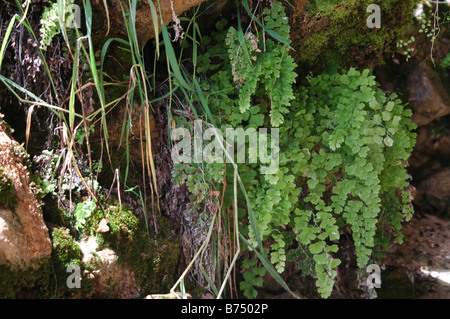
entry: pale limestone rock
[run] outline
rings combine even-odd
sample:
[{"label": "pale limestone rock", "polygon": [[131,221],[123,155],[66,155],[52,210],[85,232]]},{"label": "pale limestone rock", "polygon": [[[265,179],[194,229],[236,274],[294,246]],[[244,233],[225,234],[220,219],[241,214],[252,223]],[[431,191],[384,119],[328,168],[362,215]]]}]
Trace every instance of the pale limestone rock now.
[{"label": "pale limestone rock", "polygon": [[22,159],[18,156],[17,151],[21,147],[5,131],[5,126],[0,124],[0,165],[3,169],[3,174],[13,182],[17,200],[17,204],[6,207],[0,207],[0,265],[6,265],[16,269],[23,269],[28,267],[37,268],[39,262],[49,258],[51,254],[52,246],[47,227],[44,222],[42,212],[30,186],[29,174],[26,168],[22,163]]}]

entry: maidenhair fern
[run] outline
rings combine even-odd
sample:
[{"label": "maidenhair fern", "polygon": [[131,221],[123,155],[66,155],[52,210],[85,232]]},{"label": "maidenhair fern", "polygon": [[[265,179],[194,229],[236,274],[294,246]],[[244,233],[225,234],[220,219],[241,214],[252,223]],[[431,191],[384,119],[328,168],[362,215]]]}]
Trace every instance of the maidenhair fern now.
[{"label": "maidenhair fern", "polygon": [[[412,217],[408,187],[408,175],[405,168],[415,140],[414,127],[408,119],[412,112],[406,109],[396,94],[387,95],[380,90],[369,70],[359,71],[352,69],[345,72],[335,71],[308,78],[308,86],[294,88],[295,66],[286,46],[256,30],[243,35],[232,26],[224,38],[224,22],[216,23],[219,31],[202,39],[208,42],[208,50],[198,58],[198,69],[206,72],[213,71],[212,75],[200,84],[208,93],[208,105],[216,116],[215,123],[226,126],[248,128],[279,127],[279,169],[271,174],[260,174],[260,163],[239,163],[238,169],[254,213],[261,239],[265,244],[266,254],[279,273],[284,273],[288,261],[296,261],[303,275],[315,277],[319,294],[326,299],[331,295],[337,273],[337,268],[341,262],[337,256],[341,236],[346,233],[353,238],[357,264],[360,269],[380,255],[381,250],[389,239],[385,233],[395,233],[398,242],[402,241],[401,228],[402,222]],[[265,270],[256,260],[251,259],[243,261],[244,279],[239,285],[247,298],[257,297],[257,288],[261,286]],[[271,10],[264,10],[264,24],[283,37],[289,38],[289,25],[281,4],[273,0]],[[257,238],[241,213],[240,232],[248,237],[248,242],[256,247]],[[231,198],[225,198],[223,208],[231,205]],[[245,207],[245,200],[237,204],[239,208]],[[217,176],[214,183],[221,183]]]},{"label": "maidenhair fern", "polygon": [[[288,48],[269,38],[265,39],[265,46],[262,50],[259,46],[259,41],[253,33],[249,32],[244,35],[244,40],[240,41],[239,35],[235,28],[231,27],[227,34],[226,42],[233,74],[233,80],[240,85],[239,94],[239,108],[242,113],[250,109],[252,105],[252,96],[254,96],[260,83],[265,88],[270,102],[270,114],[271,124],[276,127],[283,123],[284,118],[283,115],[289,112],[289,103],[294,98],[293,94],[292,85],[295,81],[296,74],[293,71],[296,66],[288,52]],[[273,1],[271,9],[264,9],[264,20],[267,27],[276,32],[283,38],[289,39],[289,34],[290,28],[281,3]]]},{"label": "maidenhair fern", "polygon": [[[415,135],[411,131],[415,126],[409,122],[410,110],[406,110],[395,94],[387,96],[382,92],[368,70],[361,72],[351,68],[347,73],[324,74],[309,79],[309,86],[300,90],[295,101],[291,103],[291,118],[280,126],[280,168],[276,174],[261,176],[247,186],[263,239],[272,241],[270,252],[271,261],[280,273],[284,271],[287,254],[291,259],[298,257],[299,267],[309,274],[315,274],[319,293],[324,297],[330,296],[337,273],[336,269],[341,261],[333,256],[338,250],[339,239],[342,233],[350,231],[355,245],[358,268],[364,268],[371,259],[376,243],[383,239],[383,231],[390,226],[401,243],[401,222],[411,217],[412,211],[408,189],[408,175],[405,169],[406,161],[412,150]],[[296,243],[287,245],[290,232],[295,234]]]},{"label": "maidenhair fern", "polygon": [[[40,38],[41,36],[40,44],[40,48],[45,51],[52,41],[55,36],[59,34],[61,30],[59,22],[59,12],[58,3],[54,1],[50,6],[45,8],[40,21],[41,26],[40,31]],[[65,0],[65,5],[64,12],[68,12],[68,8],[74,4],[74,0]]]},{"label": "maidenhair fern", "polygon": [[292,149],[291,165],[303,165],[305,180],[302,186],[302,206],[295,213],[293,228],[301,245],[307,245],[314,258],[319,290],[323,296],[329,296],[336,273],[334,269],[340,262],[331,258],[330,252],[336,252],[337,247],[333,242],[339,240],[339,235],[346,227],[350,228],[356,250],[357,266],[362,269],[369,261],[379,230],[390,224],[398,235],[401,230],[401,220],[411,218],[412,210],[409,204],[409,195],[406,190],[408,175],[405,169],[406,163],[414,144],[414,134],[410,132],[414,127],[407,118],[411,115],[410,110],[405,110],[396,95],[386,96],[377,86],[373,76],[366,69],[362,73],[352,68],[347,73],[324,74],[314,78],[310,78],[305,108],[297,113],[294,121],[300,121],[300,125],[296,128],[292,125],[291,132],[298,140],[299,149],[306,147],[309,153],[306,158],[303,151]]}]

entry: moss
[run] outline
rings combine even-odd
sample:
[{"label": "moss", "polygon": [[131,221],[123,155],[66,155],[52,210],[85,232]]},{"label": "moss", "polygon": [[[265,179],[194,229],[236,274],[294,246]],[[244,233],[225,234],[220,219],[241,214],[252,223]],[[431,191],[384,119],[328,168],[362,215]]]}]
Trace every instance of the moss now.
[{"label": "moss", "polygon": [[102,239],[104,247],[108,245],[116,251],[120,262],[124,263],[132,268],[135,274],[141,288],[141,294],[145,295],[152,292],[167,292],[174,282],[179,250],[178,243],[166,238],[153,238],[147,233],[146,228],[132,212],[128,210],[121,211],[117,209],[108,216],[110,232],[99,235]]},{"label": "moss", "polygon": [[179,247],[178,242],[171,241],[170,239],[157,239],[154,243],[153,251],[151,253],[152,261],[150,265],[151,269],[151,272],[147,278],[148,288],[152,288],[147,292],[156,292],[167,293],[175,282],[177,278],[175,278],[179,256]]},{"label": "moss", "polygon": [[[103,210],[97,204],[97,207],[86,220],[84,227],[80,230],[80,234],[84,236],[92,235],[96,237],[101,247],[103,245],[108,246],[108,242],[114,242],[123,238],[127,238],[132,239],[134,233],[137,229],[139,224],[139,219],[134,215],[132,211],[124,209],[120,211],[119,205],[109,205]],[[105,217],[108,221],[109,231],[104,233],[96,233],[99,224]]]},{"label": "moss", "polygon": [[57,227],[52,230],[53,249],[52,256],[54,263],[61,266],[65,270],[68,266],[74,264],[79,265],[82,257],[82,253],[80,248],[73,238],[69,233],[69,229],[62,227]]},{"label": "moss", "polygon": [[15,195],[15,190],[13,181],[5,174],[5,172],[4,168],[0,166],[0,206],[14,207],[17,203],[17,199]]},{"label": "moss", "polygon": [[383,62],[384,54],[395,52],[397,41],[403,38],[404,34],[412,22],[414,17],[413,13],[417,0],[384,0],[377,3],[381,10],[381,29],[367,27],[366,21],[370,13],[366,12],[367,7],[372,4],[372,0],[357,1],[349,0],[340,1],[328,0],[309,1],[305,11],[290,11],[290,18],[292,22],[291,33],[295,50],[293,54],[300,70],[310,70],[316,73],[324,70],[328,62],[332,61],[339,64],[343,67],[370,68]]},{"label": "moss", "polygon": [[[167,293],[175,281],[179,254],[178,242],[167,238],[152,238],[146,231],[145,225],[129,210],[121,210],[116,206],[109,206],[107,212],[96,210],[86,224],[86,232],[95,234],[101,248],[108,247],[116,251],[119,262],[131,267],[141,288],[141,294],[158,293]],[[87,264],[81,263],[82,253],[80,248],[68,229],[64,227],[56,227],[51,230],[53,246],[52,254],[50,260],[43,261],[41,267],[36,270],[29,269],[17,271],[4,266],[0,266],[0,298],[88,298],[94,294],[94,283],[87,275],[99,267],[95,263]],[[82,284],[80,289],[69,289],[66,282],[69,275],[67,268],[71,264],[80,265],[82,278]],[[95,229],[103,217],[108,217],[110,230],[106,233],[95,233]],[[111,297],[115,294],[118,288],[110,285]],[[169,227],[169,223],[160,223]],[[167,230],[162,233],[169,233]]]},{"label": "moss", "polygon": [[4,114],[0,113],[0,126],[1,126],[3,131],[10,135],[14,133],[14,129],[5,121],[4,120]]},{"label": "moss", "polygon": [[154,238],[150,237],[142,225],[134,233],[133,240],[127,243],[123,241],[120,251],[122,256],[130,263],[140,283],[141,289],[141,294],[146,295],[150,293],[167,293],[176,280],[175,276],[176,274],[179,255],[179,248],[178,241],[174,241],[166,237]]},{"label": "moss", "polygon": [[22,163],[27,169],[29,172],[31,165],[30,156],[24,147],[24,146],[16,142],[14,143],[13,144],[13,151],[15,156],[21,160],[22,160]]},{"label": "moss", "polygon": [[18,269],[20,270],[14,269],[6,265],[0,265],[0,299],[40,298],[51,298],[54,285],[53,275],[51,266],[47,259],[36,263],[41,266],[36,268]]},{"label": "moss", "polygon": [[[71,235],[69,229],[62,227],[57,227],[52,229],[52,237],[53,247],[51,259],[51,265],[56,282],[57,291],[55,291],[55,297],[60,298],[88,298],[93,292],[93,284],[83,270],[90,269],[91,265],[81,264],[82,253],[80,248]],[[82,284],[80,289],[73,288],[71,289],[67,287],[67,278],[71,275],[67,271],[68,265],[79,265],[80,267],[81,278]],[[55,279],[52,279],[53,283]]]},{"label": "moss", "polygon": [[[100,249],[108,247],[114,250],[117,254],[118,258],[118,262],[122,263],[133,270],[141,290],[142,295],[157,292],[167,292],[176,279],[175,275],[177,267],[179,252],[178,241],[174,241],[167,238],[169,231],[164,229],[172,227],[164,218],[160,217],[161,222],[157,221],[162,228],[160,234],[162,238],[156,238],[151,234],[148,233],[144,223],[136,217],[131,210],[124,209],[120,210],[119,205],[109,205],[105,211],[98,209],[94,211],[85,226],[84,233],[87,234],[95,235]],[[109,231],[104,233],[96,233],[97,226],[103,218],[108,218],[108,223]]]}]

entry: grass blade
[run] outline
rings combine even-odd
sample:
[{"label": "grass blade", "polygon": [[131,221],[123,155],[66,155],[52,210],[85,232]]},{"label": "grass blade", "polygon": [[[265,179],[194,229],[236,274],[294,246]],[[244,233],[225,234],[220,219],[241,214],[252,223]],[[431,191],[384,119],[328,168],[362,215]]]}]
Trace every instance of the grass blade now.
[{"label": "grass blade", "polygon": [[158,60],[160,55],[159,40],[159,25],[156,8],[153,2],[153,0],[148,0],[149,5],[151,10],[152,20],[154,29],[156,45],[157,56]]},{"label": "grass blade", "polygon": [[30,134],[31,120],[31,119],[35,104],[33,104],[28,110],[27,114],[26,129],[26,143],[25,149],[28,149],[28,143]]},{"label": "grass blade", "polygon": [[95,86],[97,91],[101,106],[102,121],[103,135],[108,156],[109,160],[111,164],[111,159],[108,140],[108,134],[106,117],[104,92],[103,88],[100,84],[95,58],[95,54],[91,36],[92,16],[92,8],[90,0],[85,0],[85,15],[87,35],[89,46],[89,66],[91,69],[94,81]]},{"label": "grass blade", "polygon": [[167,27],[163,24],[161,25],[163,38],[167,56],[173,73],[175,78],[179,84],[188,90],[192,90],[192,87],[188,85],[181,73],[175,54],[173,47],[171,43],[167,29]]},{"label": "grass blade", "polygon": [[2,45],[0,51],[0,69],[1,71],[1,66],[3,61],[5,50],[7,44],[10,36],[12,32],[12,28],[14,27],[14,23],[16,20],[20,20],[20,16],[16,14],[17,15],[14,15],[9,24],[6,30],[5,34],[3,38]]},{"label": "grass blade", "polygon": [[243,0],[242,3],[243,7],[256,23],[261,27],[272,37],[281,43],[282,43],[288,47],[292,50],[295,51],[290,45],[287,40],[276,32],[271,29],[268,28],[260,22],[257,18],[251,11],[249,7],[248,0]]},{"label": "grass blade", "polygon": [[[300,299],[300,297],[295,294],[295,293],[291,291],[285,282],[278,273],[273,266],[266,256],[262,255],[259,251],[255,250],[254,251],[255,253],[271,276],[287,291],[293,296],[298,299]],[[243,242],[250,247],[251,247],[251,245],[245,238],[242,234],[238,234]]]}]

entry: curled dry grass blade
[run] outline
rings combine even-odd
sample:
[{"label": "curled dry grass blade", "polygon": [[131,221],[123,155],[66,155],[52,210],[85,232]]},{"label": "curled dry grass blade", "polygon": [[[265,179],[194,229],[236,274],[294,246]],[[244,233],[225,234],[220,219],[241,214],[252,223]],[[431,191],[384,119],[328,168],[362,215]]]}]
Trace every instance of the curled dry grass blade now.
[{"label": "curled dry grass blade", "polygon": [[33,104],[28,110],[27,114],[26,129],[25,140],[26,138],[25,146],[26,144],[25,149],[28,149],[28,143],[30,134],[31,122],[32,115],[34,108],[35,104]]},{"label": "curled dry grass blade", "polygon": [[[140,104],[143,110],[144,117],[145,139],[145,163],[147,167],[147,171],[149,172],[149,177],[152,182],[151,188],[152,192],[152,201],[153,203],[154,196],[153,192],[156,194],[158,211],[159,209],[159,196],[157,187],[156,172],[153,158],[151,128],[150,115],[152,109],[149,103],[149,98],[148,93],[151,88],[147,78],[145,75],[145,65],[141,55],[138,43],[135,26],[137,0],[133,0],[129,3],[130,11],[131,9],[129,23],[126,23],[127,29],[129,36],[133,62],[135,63],[130,70],[130,81],[132,81],[134,87],[133,92],[134,92],[136,88],[140,99]],[[131,94],[130,105],[132,105],[134,94]]]}]

